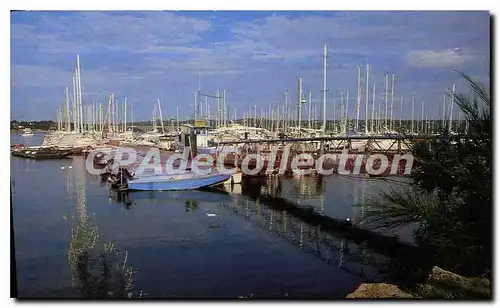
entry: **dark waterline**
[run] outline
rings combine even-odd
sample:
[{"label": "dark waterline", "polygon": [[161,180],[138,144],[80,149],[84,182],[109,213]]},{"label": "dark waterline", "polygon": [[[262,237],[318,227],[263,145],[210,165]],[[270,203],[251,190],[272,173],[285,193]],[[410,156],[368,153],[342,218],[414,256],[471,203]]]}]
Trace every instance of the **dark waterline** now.
[{"label": "dark waterline", "polygon": [[[98,178],[85,172],[84,162],[82,157],[64,160],[36,161],[11,157],[11,174],[18,290],[20,297],[74,297],[80,295],[72,286],[72,278],[68,262],[68,252],[71,228],[75,227],[75,217],[92,216],[101,234],[98,246],[113,239],[119,250],[127,251],[127,264],[136,270],[133,280],[135,294],[143,290],[148,298],[171,297],[235,298],[239,296],[270,297],[343,297],[362,282],[383,280],[391,259],[347,240],[340,235],[322,231],[320,227],[308,223],[249,196],[237,185],[228,193],[194,191],[188,192],[144,192],[130,194],[128,202],[123,202],[100,182]],[[262,194],[271,195],[302,205],[314,207],[315,211],[340,219],[350,218],[356,223],[361,211],[352,205],[389,187],[386,182],[332,176],[319,179],[311,177],[278,179],[259,188]],[[11,142],[32,145],[40,144],[44,134],[37,134],[27,139],[15,134],[11,138]],[[398,233],[403,240],[411,241],[411,232],[403,230]],[[197,204],[192,209],[188,204]]]}]

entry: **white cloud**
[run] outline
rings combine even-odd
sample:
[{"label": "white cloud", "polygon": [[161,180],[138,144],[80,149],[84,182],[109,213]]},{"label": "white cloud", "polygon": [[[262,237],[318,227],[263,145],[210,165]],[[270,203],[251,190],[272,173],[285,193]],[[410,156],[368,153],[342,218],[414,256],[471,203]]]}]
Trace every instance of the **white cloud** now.
[{"label": "white cloud", "polygon": [[69,15],[55,15],[51,13],[47,13],[37,20],[37,26],[15,23],[11,27],[11,36],[12,44],[36,47],[43,53],[80,53],[97,48],[138,52],[147,52],[152,51],[159,46],[180,45],[194,42],[200,40],[200,33],[209,30],[211,26],[209,21],[177,15],[171,12],[149,12],[145,14],[116,13],[112,12],[82,12]]},{"label": "white cloud", "polygon": [[436,51],[430,50],[413,50],[407,53],[407,60],[409,65],[417,67],[440,68],[452,68],[463,65],[475,59],[475,55],[470,53],[465,53],[459,48],[455,48],[457,49]]}]

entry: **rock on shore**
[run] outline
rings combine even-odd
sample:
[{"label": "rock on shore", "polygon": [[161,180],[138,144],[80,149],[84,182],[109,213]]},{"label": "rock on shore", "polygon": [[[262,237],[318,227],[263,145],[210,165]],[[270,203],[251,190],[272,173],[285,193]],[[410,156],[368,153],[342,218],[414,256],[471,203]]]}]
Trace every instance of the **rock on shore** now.
[{"label": "rock on shore", "polygon": [[417,285],[409,290],[402,291],[398,286],[392,284],[380,283],[362,284],[353,292],[347,295],[346,298],[365,298],[363,299],[377,298],[461,298],[491,299],[491,285],[490,280],[480,277],[464,277],[436,266],[434,266],[430,272],[428,279],[425,283]]},{"label": "rock on shore", "polygon": [[383,283],[373,283],[371,284],[361,284],[354,292],[347,295],[346,298],[412,298],[412,296],[405,292],[400,289],[395,285]]}]

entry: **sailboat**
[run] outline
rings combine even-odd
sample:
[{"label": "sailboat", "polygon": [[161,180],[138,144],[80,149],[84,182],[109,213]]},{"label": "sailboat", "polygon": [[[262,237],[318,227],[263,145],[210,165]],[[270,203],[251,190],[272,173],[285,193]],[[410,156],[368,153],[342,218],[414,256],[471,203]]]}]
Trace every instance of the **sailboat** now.
[{"label": "sailboat", "polygon": [[[157,104],[154,104],[153,113],[152,123],[153,127],[152,131],[149,131],[139,135],[139,139],[141,139],[138,143],[138,145],[151,146],[156,146],[159,142],[160,137],[166,134],[164,128],[160,102],[159,97],[157,100]],[[158,120],[156,116],[157,108],[160,116],[161,128],[161,132],[158,130],[157,125],[157,120]]]},{"label": "sailboat", "polygon": [[23,137],[32,136],[34,135],[31,129],[29,128],[25,128],[23,131],[22,137],[23,135]]}]

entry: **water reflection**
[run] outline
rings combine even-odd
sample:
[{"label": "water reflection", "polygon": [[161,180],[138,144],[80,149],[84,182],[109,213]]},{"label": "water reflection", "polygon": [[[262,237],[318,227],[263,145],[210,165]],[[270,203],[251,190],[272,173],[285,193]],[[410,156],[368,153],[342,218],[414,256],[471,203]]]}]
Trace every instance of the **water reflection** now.
[{"label": "water reflection", "polygon": [[131,209],[134,205],[134,201],[130,198],[130,194],[131,193],[122,191],[114,190],[109,190],[109,199],[110,203],[113,203],[118,204],[122,206],[127,210]]},{"label": "water reflection", "polygon": [[[312,175],[295,175],[293,176],[274,176],[263,178],[245,180],[242,186],[248,195],[264,195],[283,199],[298,204],[299,207],[308,208],[315,213],[337,219],[349,221],[355,225],[359,226],[363,226],[362,218],[364,214],[364,207],[358,205],[370,198],[378,196],[383,190],[398,189],[404,186],[400,184],[394,184],[388,179],[367,179],[361,176],[348,176],[334,175],[330,176]],[[405,241],[410,243],[414,243],[412,236],[413,227],[407,227],[391,233],[385,230],[385,234],[395,234]],[[404,183],[405,179],[398,179]]]},{"label": "water reflection", "polygon": [[[395,281],[395,277],[403,278],[408,269],[413,267],[417,273],[424,272],[428,265],[418,255],[412,252],[417,250],[410,247],[401,251],[404,260],[398,259],[399,251],[391,251],[399,241],[394,238],[379,238],[375,232],[349,228],[350,222],[346,222],[346,228],[342,228],[342,221],[338,222],[324,214],[325,192],[321,179],[310,177],[294,177],[289,185],[290,179],[275,177],[271,177],[264,180],[243,182],[243,195],[252,198],[255,203],[255,209],[254,216],[250,215],[256,224],[272,233],[281,236],[304,252],[314,254],[326,263],[339,267],[350,273],[355,274],[368,280],[388,280]],[[356,179],[359,185],[353,185],[353,202],[360,203],[367,197],[366,192],[369,182],[362,179]],[[360,207],[354,207],[352,217],[357,221],[363,214],[364,209]],[[319,195],[319,208],[310,205],[304,200],[311,200]],[[296,193],[297,202],[289,201],[289,192]],[[415,282],[414,277],[406,275],[408,281]],[[288,185],[288,193],[279,189]],[[385,241],[386,248],[376,246]],[[281,228],[277,228],[274,224],[280,224]],[[368,249],[368,241],[373,241]],[[281,232],[272,232],[277,229]],[[328,230],[321,229],[326,226]]]},{"label": "water reflection", "polygon": [[[279,181],[269,181],[267,186],[255,187],[255,180],[250,187],[250,199],[247,190],[243,187],[243,195],[229,194],[219,191],[171,192],[144,192],[130,193],[129,198],[135,200],[143,198],[155,198],[155,201],[161,203],[170,199],[185,199],[185,207],[187,212],[199,210],[199,202],[214,200],[226,199],[228,201],[219,201],[215,222],[208,227],[212,229],[223,229],[223,219],[226,214],[236,215],[275,236],[281,238],[306,253],[314,255],[327,264],[340,268],[349,273],[354,274],[367,280],[373,280],[377,273],[376,264],[388,258],[368,250],[363,246],[348,240],[340,234],[336,234],[322,229],[321,225],[302,218],[296,215],[291,215],[285,210],[277,210],[267,202],[263,203],[259,196],[262,189],[269,191],[279,191]],[[259,193],[255,199],[251,198],[252,191]]]},{"label": "water reflection", "polygon": [[[360,262],[363,259],[372,259],[372,264],[377,262],[383,257],[373,253],[367,254],[359,246],[354,243],[349,243],[344,237],[322,230],[320,225],[311,223],[298,217],[289,215],[286,210],[279,211],[264,203],[259,199],[254,200],[235,198],[231,205],[224,202],[219,203],[220,209],[228,209],[232,207],[231,213],[250,221],[256,226],[286,241],[306,253],[311,254],[316,256],[324,262],[330,265],[341,268],[347,272],[369,280],[373,278],[366,276],[366,261]],[[369,275],[375,277],[376,271],[371,265]],[[243,210],[238,208],[239,203],[243,203]],[[220,210],[221,216],[224,211]]]},{"label": "water reflection", "polygon": [[[368,279],[366,275],[367,259],[372,260],[368,273],[374,276],[376,271],[372,266],[385,257],[372,252],[365,253],[365,248],[349,241],[340,235],[322,229],[321,225],[291,214],[286,210],[278,210],[266,202],[263,203],[260,197],[263,191],[279,193],[280,181],[259,181],[254,181],[248,186],[242,187],[243,195],[228,193],[217,190],[208,191],[174,192],[133,192],[127,197],[134,202],[141,199],[154,199],[159,204],[173,199],[184,200],[185,207],[187,212],[198,211],[200,202],[213,201],[217,202],[216,224],[208,227],[221,229],[223,225],[223,218],[227,213],[238,216],[245,220],[250,221],[256,226],[268,232],[285,240],[289,243],[307,253],[315,255],[323,261],[329,264]],[[321,189],[321,185],[317,185],[317,180],[312,185]],[[238,187],[231,187],[237,191]],[[224,198],[228,201],[219,201]]]}]

